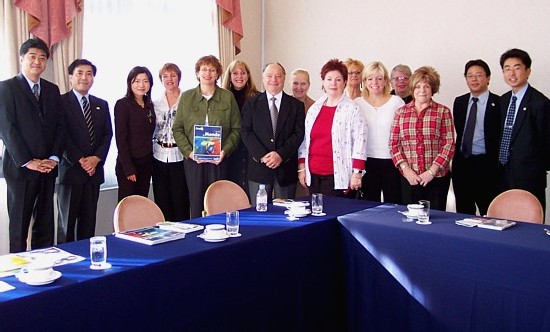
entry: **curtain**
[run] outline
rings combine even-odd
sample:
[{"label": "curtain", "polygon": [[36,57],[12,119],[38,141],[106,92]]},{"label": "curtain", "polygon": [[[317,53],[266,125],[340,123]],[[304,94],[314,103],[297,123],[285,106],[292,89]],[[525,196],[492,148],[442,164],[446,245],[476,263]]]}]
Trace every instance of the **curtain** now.
[{"label": "curtain", "polygon": [[219,40],[219,47],[220,61],[224,69],[231,62],[240,51],[240,41],[243,37],[242,21],[240,7],[240,0],[216,0],[217,8],[217,25]]},{"label": "curtain", "polygon": [[71,34],[53,46],[52,51],[52,56],[54,80],[59,87],[61,93],[65,93],[71,89],[69,82],[67,67],[75,60],[82,57],[83,41],[83,11],[80,11],[74,18],[72,21],[72,30]]},{"label": "curtain", "polygon": [[2,0],[2,6],[0,10],[0,14],[2,18],[2,32],[0,36],[2,45],[5,45],[0,50],[0,59],[5,65],[3,72],[0,74],[3,80],[16,75],[19,71],[19,48],[22,42],[29,38],[28,20],[23,11],[15,7],[13,0]]}]

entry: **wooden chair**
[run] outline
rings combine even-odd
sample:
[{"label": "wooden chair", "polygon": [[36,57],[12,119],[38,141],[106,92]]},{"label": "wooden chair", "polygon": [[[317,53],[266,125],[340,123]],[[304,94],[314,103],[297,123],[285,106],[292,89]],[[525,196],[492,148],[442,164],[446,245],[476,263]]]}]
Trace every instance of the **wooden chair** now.
[{"label": "wooden chair", "polygon": [[243,209],[250,207],[250,202],[244,190],[240,186],[233,182],[226,180],[218,180],[210,185],[207,189],[204,198],[204,211],[203,215],[210,215]]},{"label": "wooden chair", "polygon": [[544,214],[543,209],[538,199],[534,195],[527,191],[519,189],[511,189],[500,194],[492,200],[488,208],[487,217],[506,219],[521,221],[540,224],[544,223]]},{"label": "wooden chair", "polygon": [[118,203],[115,209],[113,221],[114,231],[118,232],[150,226],[154,225],[158,222],[165,221],[164,215],[159,207],[151,200],[146,197],[138,195],[132,195],[124,198]]}]

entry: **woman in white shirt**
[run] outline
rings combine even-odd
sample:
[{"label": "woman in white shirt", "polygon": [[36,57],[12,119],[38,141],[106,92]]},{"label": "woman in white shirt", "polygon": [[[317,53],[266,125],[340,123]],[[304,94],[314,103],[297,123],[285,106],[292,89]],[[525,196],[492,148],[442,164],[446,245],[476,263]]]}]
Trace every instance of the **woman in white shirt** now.
[{"label": "woman in white shirt", "polygon": [[156,125],[154,135],[153,156],[154,156],[152,173],[154,198],[156,203],[161,209],[166,220],[173,221],[178,221],[190,219],[189,197],[184,168],[183,155],[178,148],[173,136],[172,127],[179,101],[181,93],[179,86],[181,76],[181,72],[177,65],[171,63],[167,63],[159,70],[159,77],[165,88],[163,96],[154,102],[154,106],[156,118]]},{"label": "woman in white shirt", "polygon": [[397,109],[404,105],[403,100],[397,96],[390,94],[390,82],[388,72],[384,65],[380,62],[370,62],[363,71],[363,86],[362,97],[355,99],[356,104],[360,107],[365,115],[368,127],[366,173],[362,179],[362,186],[363,198],[372,201],[380,201],[383,193],[384,201],[399,204],[401,203],[401,193],[400,174],[398,170],[393,164],[389,148],[389,140],[391,128]]}]

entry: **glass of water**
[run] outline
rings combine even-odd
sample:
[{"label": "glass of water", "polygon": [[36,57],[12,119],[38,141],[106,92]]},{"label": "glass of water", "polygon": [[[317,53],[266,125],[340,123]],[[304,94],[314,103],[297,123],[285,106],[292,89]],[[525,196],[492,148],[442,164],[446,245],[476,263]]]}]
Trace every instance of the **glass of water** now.
[{"label": "glass of water", "polygon": [[106,236],[98,236],[90,238],[90,246],[91,268],[100,269],[107,265],[107,253]]},{"label": "glass of water", "polygon": [[239,236],[239,211],[229,211],[231,212],[226,212],[226,230],[229,236],[234,237]]},{"label": "glass of water", "polygon": [[312,215],[321,215],[323,212],[323,194],[319,193],[313,193],[312,196],[311,209],[312,207]]},{"label": "glass of water", "polygon": [[430,201],[428,200],[420,200],[419,203],[422,207],[423,208],[418,211],[418,221],[421,223],[428,223],[430,220]]}]

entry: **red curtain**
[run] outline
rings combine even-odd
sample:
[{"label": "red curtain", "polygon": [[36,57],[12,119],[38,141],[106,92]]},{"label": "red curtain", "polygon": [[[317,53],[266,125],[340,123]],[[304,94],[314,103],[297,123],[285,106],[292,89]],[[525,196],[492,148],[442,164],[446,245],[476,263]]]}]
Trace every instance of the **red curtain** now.
[{"label": "red curtain", "polygon": [[216,4],[222,9],[222,17],[223,25],[227,28],[232,31],[233,35],[234,42],[236,50],[236,54],[240,53],[241,49],[240,45],[240,41],[243,37],[243,31],[241,14],[240,5],[240,0],[216,0]]},{"label": "red curtain", "polygon": [[14,0],[15,6],[23,10],[29,15],[29,30],[32,34],[41,39],[50,47],[70,35],[72,21],[76,14],[82,10],[82,0]]}]

